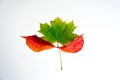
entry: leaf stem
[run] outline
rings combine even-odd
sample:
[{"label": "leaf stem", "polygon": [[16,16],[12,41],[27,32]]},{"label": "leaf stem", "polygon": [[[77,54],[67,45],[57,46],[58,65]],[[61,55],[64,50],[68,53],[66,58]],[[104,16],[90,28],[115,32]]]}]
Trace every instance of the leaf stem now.
[{"label": "leaf stem", "polygon": [[60,70],[63,70],[62,63],[62,57],[61,50],[60,52],[58,41],[57,43],[57,47],[59,51],[60,55],[59,53],[60,59]]}]

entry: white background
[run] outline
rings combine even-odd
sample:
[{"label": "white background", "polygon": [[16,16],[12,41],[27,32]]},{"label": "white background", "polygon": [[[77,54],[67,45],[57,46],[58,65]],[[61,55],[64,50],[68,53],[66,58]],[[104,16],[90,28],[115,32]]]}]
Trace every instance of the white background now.
[{"label": "white background", "polygon": [[[0,80],[120,80],[120,27],[120,0],[0,0]],[[62,52],[63,62],[63,71],[60,71],[59,56],[58,50],[57,49],[53,49],[36,53],[30,50],[25,43],[25,40],[20,37],[20,35],[29,35],[36,34],[36,33],[39,29],[39,23],[49,22],[49,21],[55,19],[53,18],[59,17],[64,20],[69,21],[74,20],[76,26],[78,26],[78,28],[74,31],[78,34],[84,33],[84,37],[85,43],[83,49],[79,52],[75,54],[66,53]]]}]

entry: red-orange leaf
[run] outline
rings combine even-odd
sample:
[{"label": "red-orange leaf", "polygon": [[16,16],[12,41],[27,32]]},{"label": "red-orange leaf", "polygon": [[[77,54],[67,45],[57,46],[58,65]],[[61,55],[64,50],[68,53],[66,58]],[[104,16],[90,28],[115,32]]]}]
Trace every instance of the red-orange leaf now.
[{"label": "red-orange leaf", "polygon": [[53,48],[54,46],[50,43],[46,41],[41,38],[36,36],[37,35],[34,35],[30,36],[21,36],[26,39],[26,43],[30,49],[31,48],[33,51],[37,52],[49,49]]},{"label": "red-orange leaf", "polygon": [[83,37],[82,38],[83,35],[79,36],[74,39],[74,40],[67,45],[65,45],[59,48],[63,51],[66,52],[75,53],[81,50],[83,46],[84,42]]}]

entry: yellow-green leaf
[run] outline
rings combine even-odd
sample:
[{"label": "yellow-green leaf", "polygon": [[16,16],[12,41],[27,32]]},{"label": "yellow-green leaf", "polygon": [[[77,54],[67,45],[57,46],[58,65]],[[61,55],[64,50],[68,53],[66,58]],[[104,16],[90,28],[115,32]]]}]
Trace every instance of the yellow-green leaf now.
[{"label": "yellow-green leaf", "polygon": [[50,24],[44,23],[43,25],[41,22],[40,27],[40,28],[39,32],[43,34],[42,38],[50,42],[51,43],[55,43],[56,42],[60,43],[64,45],[68,43],[74,39],[74,38],[78,36],[78,35],[73,33],[73,32],[76,27],[75,25],[74,27],[74,22],[73,21],[66,23],[68,22],[62,21],[58,16],[57,18],[50,22]]}]

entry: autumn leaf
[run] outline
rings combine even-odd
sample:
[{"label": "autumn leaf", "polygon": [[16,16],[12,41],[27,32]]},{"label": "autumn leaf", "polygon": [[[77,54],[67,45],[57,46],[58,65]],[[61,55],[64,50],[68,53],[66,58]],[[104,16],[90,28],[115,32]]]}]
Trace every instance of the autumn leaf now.
[{"label": "autumn leaf", "polygon": [[[76,26],[75,26],[73,21],[67,23],[66,21],[63,21],[58,17],[56,18],[52,21],[50,21],[50,24],[46,23],[40,23],[40,29],[41,30],[37,31],[43,35],[42,37],[35,36],[37,35],[27,36],[21,36],[26,39],[26,43],[30,49],[31,49],[36,52],[40,52],[41,51],[50,49],[55,47],[58,48],[60,55],[60,59],[61,69],[62,71],[62,58],[60,49],[61,50],[65,52],[72,53],[76,53],[81,50],[84,44],[83,34],[79,36],[80,35],[75,34],[74,31],[76,28]],[[57,43],[57,46],[52,45],[55,43]],[[59,44],[63,45],[60,48]]]},{"label": "autumn leaf", "polygon": [[31,48],[33,51],[37,52],[49,49],[53,48],[54,46],[50,43],[46,41],[41,38],[36,36],[37,35],[34,35],[30,36],[20,36],[26,39],[26,43],[30,49]]},{"label": "autumn leaf", "polygon": [[75,39],[68,44],[61,47],[60,48],[62,51],[71,53],[75,53],[81,50],[83,46],[84,42],[83,37],[82,38],[83,35],[77,37]]}]

